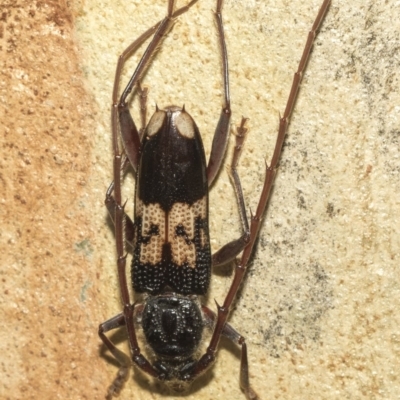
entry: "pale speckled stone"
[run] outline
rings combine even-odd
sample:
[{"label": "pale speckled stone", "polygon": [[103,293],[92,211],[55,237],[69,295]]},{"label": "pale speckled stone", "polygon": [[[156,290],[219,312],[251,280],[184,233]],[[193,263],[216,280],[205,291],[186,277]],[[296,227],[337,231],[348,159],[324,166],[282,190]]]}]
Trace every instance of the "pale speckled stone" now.
[{"label": "pale speckled stone", "polygon": [[[393,0],[383,2],[334,0],[314,48],[289,130],[269,210],[248,275],[230,321],[248,340],[252,383],[262,399],[400,399],[399,369],[400,345],[399,235],[400,195],[400,53],[400,2]],[[37,2],[3,1],[0,42],[2,54],[0,109],[2,118],[1,153],[1,265],[2,283],[0,316],[4,326],[0,331],[2,353],[0,399],[102,399],[117,368],[99,355],[98,323],[121,311],[117,286],[113,237],[102,201],[111,176],[110,110],[112,83],[118,54],[137,36],[165,15],[166,0],[57,2],[46,0]],[[282,112],[305,39],[321,1],[250,1],[226,0],[224,15],[230,66],[233,123],[238,123],[242,115],[248,117],[250,132],[239,168],[247,206],[255,210],[264,174],[264,160],[270,157],[277,129],[278,113]],[[212,14],[216,2],[202,0],[176,23],[143,82],[149,89],[149,117],[155,106],[184,105],[199,126],[208,155],[221,104],[221,82],[217,43]],[[238,386],[239,351],[223,340],[216,366],[193,385],[187,399],[244,399]],[[232,188],[225,169],[211,191],[211,245],[216,249],[239,234],[239,223]],[[135,370],[119,399],[171,399],[161,384],[151,384]],[[230,283],[229,269],[215,273],[207,303],[214,308],[214,297],[221,303]],[[133,183],[130,178],[124,196],[132,198]],[[134,59],[126,70],[131,73],[138,59]]]}]

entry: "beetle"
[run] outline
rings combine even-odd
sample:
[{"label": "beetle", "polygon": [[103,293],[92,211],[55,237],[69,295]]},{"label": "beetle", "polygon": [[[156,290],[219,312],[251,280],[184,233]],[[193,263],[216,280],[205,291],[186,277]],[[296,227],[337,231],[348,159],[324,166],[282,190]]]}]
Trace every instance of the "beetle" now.
[{"label": "beetle", "polygon": [[[164,382],[175,392],[185,391],[192,381],[207,370],[214,363],[221,334],[241,347],[240,385],[247,399],[259,399],[249,382],[249,369],[245,339],[227,321],[231,307],[244,276],[270,195],[291,113],[295,102],[303,73],[318,29],[330,5],[330,0],[324,0],[308,36],[279,127],[274,151],[270,163],[266,165],[264,184],[255,214],[248,221],[237,167],[247,132],[245,117],[238,126],[230,171],[238,203],[243,232],[239,238],[225,245],[212,255],[208,222],[208,192],[222,165],[228,143],[231,113],[230,103],[228,59],[222,19],[223,0],[217,0],[215,16],[222,58],[224,102],[214,136],[209,160],[207,165],[199,128],[184,107],[171,106],[156,110],[145,129],[147,89],[142,89],[140,82],[151,60],[178,16],[188,11],[198,0],[194,0],[174,11],[174,0],[168,0],[167,16],[143,34],[120,55],[116,70],[112,100],[112,137],[114,157],[113,170],[114,180],[107,192],[105,202],[115,226],[117,266],[123,306],[123,312],[99,325],[99,337],[121,365],[119,372],[108,392],[108,399],[118,394],[127,378],[131,361],[105,334],[112,329],[125,326],[130,344],[131,359],[136,366],[149,375]],[[217,306],[217,314],[201,303],[201,297],[207,294],[211,276],[211,268],[235,261],[234,277],[223,304]],[[130,165],[136,173],[135,206],[133,221],[125,212],[121,192],[122,181],[121,174]],[[119,84],[124,63],[141,44],[153,36],[129,82],[119,98]],[[142,128],[138,130],[130,113],[127,100],[134,88],[140,95]],[[133,290],[141,296],[141,303],[131,303],[126,275],[125,241],[132,246],[131,280]],[[212,330],[211,340],[204,355],[198,356],[204,328]],[[136,333],[138,326],[142,328],[150,355],[149,359],[142,352]]]}]

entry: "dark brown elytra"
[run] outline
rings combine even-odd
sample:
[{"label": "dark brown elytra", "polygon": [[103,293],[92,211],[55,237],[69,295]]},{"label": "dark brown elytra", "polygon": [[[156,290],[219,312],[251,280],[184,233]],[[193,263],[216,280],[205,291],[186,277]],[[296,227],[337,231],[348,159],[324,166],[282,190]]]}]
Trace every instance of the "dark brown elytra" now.
[{"label": "dark brown elytra", "polygon": [[[170,229],[155,221],[174,221],[171,211],[175,204],[193,214],[196,201],[208,212],[208,189],[214,181],[222,165],[228,142],[231,112],[230,103],[228,60],[222,18],[223,0],[218,0],[215,14],[222,59],[224,102],[215,132],[209,161],[206,166],[200,135],[194,122],[184,108],[171,106],[163,110],[157,109],[145,130],[147,89],[141,89],[140,82],[152,58],[177,17],[189,10],[199,0],[192,0],[185,6],[174,11],[174,0],[169,0],[167,16],[143,34],[120,55],[116,71],[112,101],[112,134],[114,158],[114,180],[106,193],[106,205],[115,224],[118,275],[124,311],[99,326],[99,337],[121,365],[119,372],[107,394],[109,399],[118,394],[127,378],[132,361],[144,372],[168,384],[173,391],[182,392],[197,377],[202,374],[214,363],[221,335],[241,346],[240,386],[248,400],[260,399],[249,383],[249,369],[245,339],[227,321],[231,307],[243,279],[270,195],[291,114],[317,31],[330,5],[331,0],[324,0],[308,36],[279,127],[275,148],[270,163],[266,165],[265,180],[256,211],[248,221],[237,167],[247,131],[243,117],[235,137],[236,142],[231,163],[231,175],[239,207],[243,233],[241,237],[225,245],[213,255],[209,254],[208,217],[193,219],[194,237],[190,237],[187,227],[177,222],[169,237],[166,233]],[[234,278],[222,305],[217,305],[217,313],[202,305],[199,296],[207,293],[211,268],[221,265],[235,261]],[[122,174],[129,164],[136,173],[137,180],[134,221],[126,215],[121,194]],[[119,83],[125,61],[151,36],[153,36],[128,84],[119,99]],[[115,347],[105,333],[123,325],[127,331],[131,354],[130,358]],[[141,303],[132,303],[129,292],[126,271],[125,241],[133,246],[132,284],[137,293],[144,293]],[[141,108],[141,129],[137,128],[130,114],[127,98],[134,89],[139,93]],[[182,257],[173,250],[174,239],[194,248],[192,255],[195,261],[178,263],[172,259]],[[139,252],[154,239],[159,240],[162,229],[168,240],[155,248],[160,254],[143,255]],[[204,355],[197,357],[204,327],[212,330],[211,340]],[[137,339],[136,330],[139,325],[143,329],[150,355],[150,362],[143,353]],[[148,214],[157,216],[143,228],[146,212],[151,208]],[[157,262],[150,261],[158,257]]]}]

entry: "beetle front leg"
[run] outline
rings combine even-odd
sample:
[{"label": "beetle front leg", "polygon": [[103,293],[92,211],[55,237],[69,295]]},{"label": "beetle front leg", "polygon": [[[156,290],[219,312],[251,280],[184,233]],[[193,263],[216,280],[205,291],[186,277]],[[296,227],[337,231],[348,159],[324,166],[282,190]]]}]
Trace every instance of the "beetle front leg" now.
[{"label": "beetle front leg", "polygon": [[[111,385],[109,386],[106,398],[110,400],[114,397],[118,396],[129,376],[129,370],[132,365],[131,359],[141,369],[152,376],[160,379],[160,373],[156,370],[153,367],[143,355],[137,342],[135,325],[141,317],[143,310],[143,304],[135,304],[137,305],[125,307],[124,312],[117,315],[99,325],[98,334],[102,341],[120,365],[117,375]],[[126,326],[131,345],[131,358],[121,351],[114,344],[105,334],[105,333],[118,328]]]},{"label": "beetle front leg", "polygon": [[108,389],[106,398],[109,400],[114,396],[118,396],[129,376],[129,370],[131,366],[130,358],[126,354],[119,350],[105,334],[107,332],[125,325],[125,319],[122,313],[100,324],[98,331],[99,336],[104,344],[112,354],[117,361],[120,365],[118,372],[114,380]]},{"label": "beetle front leg", "polygon": [[[251,388],[249,380],[249,369],[247,353],[247,346],[244,337],[238,332],[227,322],[220,334],[236,344],[241,346],[240,378],[240,386],[246,396],[247,400],[259,400],[257,393]],[[202,312],[207,325],[212,329],[217,319],[217,317],[214,312],[207,307],[202,305]]]}]

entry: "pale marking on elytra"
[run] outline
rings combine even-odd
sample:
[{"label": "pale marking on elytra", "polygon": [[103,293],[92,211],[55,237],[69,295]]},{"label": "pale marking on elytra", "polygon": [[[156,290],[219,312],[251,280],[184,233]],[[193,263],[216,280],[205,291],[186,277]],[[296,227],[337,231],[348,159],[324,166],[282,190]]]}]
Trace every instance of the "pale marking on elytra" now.
[{"label": "pale marking on elytra", "polygon": [[193,120],[189,114],[185,112],[176,113],[174,120],[177,129],[181,136],[183,136],[189,139],[190,139],[194,138],[195,134],[195,125]]},{"label": "pale marking on elytra", "polygon": [[[172,123],[176,128],[178,133],[182,136],[189,139],[193,139],[195,135],[195,124],[192,118],[189,114],[184,111],[176,110],[170,110],[171,114]],[[163,110],[160,110],[155,112],[151,118],[149,123],[147,127],[146,134],[150,137],[156,135],[160,130],[164,122],[167,115],[167,112]]]},{"label": "pale marking on elytra", "polygon": [[[175,264],[180,265],[187,263],[191,268],[196,268],[196,251],[194,243],[195,227],[194,223],[196,218],[205,219],[207,214],[207,202],[206,197],[204,197],[191,205],[184,203],[175,203],[168,214],[168,232],[166,232],[165,216],[165,212],[158,203],[153,203],[146,205],[139,200],[136,208],[137,216],[142,216],[142,229],[141,236],[149,238],[148,243],[140,243],[140,262],[144,264],[149,263],[154,265],[162,262],[162,245],[167,242],[171,243],[172,258]],[[203,248],[206,244],[207,238],[203,229],[200,230],[200,243]],[[158,226],[158,234],[153,234],[149,237],[148,233],[152,226]],[[182,236],[176,234],[176,230],[178,226],[182,227],[186,235]]]},{"label": "pale marking on elytra", "polygon": [[151,118],[146,131],[147,136],[152,136],[159,132],[160,129],[166,117],[166,112],[164,111],[156,111]]},{"label": "pale marking on elytra", "polygon": [[[163,233],[166,229],[165,224],[165,213],[162,209],[159,204],[154,203],[146,205],[141,204],[142,218],[142,230],[141,235],[149,238],[148,243],[141,243],[140,260],[141,263],[145,263],[156,264],[160,262],[162,258],[162,246],[164,242],[164,237]],[[158,227],[159,234],[153,234],[149,237],[149,231],[153,225]]]}]

